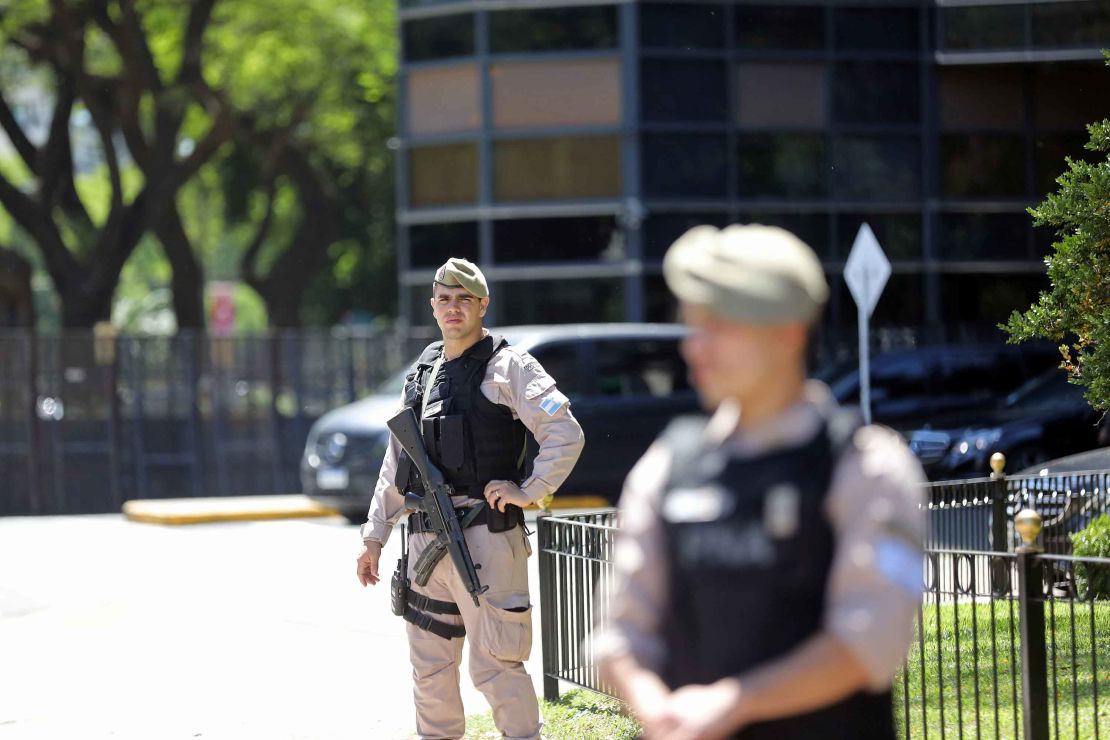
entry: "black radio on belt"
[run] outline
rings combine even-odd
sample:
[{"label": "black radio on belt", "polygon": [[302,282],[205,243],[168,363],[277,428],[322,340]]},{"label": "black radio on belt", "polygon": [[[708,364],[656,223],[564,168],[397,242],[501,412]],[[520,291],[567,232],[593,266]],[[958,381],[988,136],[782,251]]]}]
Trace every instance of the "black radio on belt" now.
[{"label": "black radio on belt", "polygon": [[405,536],[404,525],[401,525],[402,554],[391,580],[391,609],[394,615],[403,616],[407,605],[409,584],[407,576],[408,562],[407,538]]}]

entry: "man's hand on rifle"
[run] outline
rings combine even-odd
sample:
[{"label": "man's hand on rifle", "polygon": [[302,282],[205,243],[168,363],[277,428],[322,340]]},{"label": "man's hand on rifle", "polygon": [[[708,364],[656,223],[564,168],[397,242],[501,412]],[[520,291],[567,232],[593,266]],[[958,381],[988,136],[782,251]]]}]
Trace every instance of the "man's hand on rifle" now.
[{"label": "man's hand on rifle", "polygon": [[375,585],[379,582],[379,564],[382,548],[382,543],[374,541],[366,541],[358,556],[356,572],[362,586]]},{"label": "man's hand on rifle", "polygon": [[484,495],[489,506],[504,512],[508,504],[514,504],[523,508],[529,506],[531,502],[517,485],[511,481],[493,480],[488,483],[484,490]]}]

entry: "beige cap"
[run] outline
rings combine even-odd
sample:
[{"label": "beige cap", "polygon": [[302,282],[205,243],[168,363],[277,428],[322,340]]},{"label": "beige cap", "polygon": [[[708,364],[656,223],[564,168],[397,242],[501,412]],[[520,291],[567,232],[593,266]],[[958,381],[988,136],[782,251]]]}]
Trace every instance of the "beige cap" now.
[{"label": "beige cap", "polygon": [[752,323],[812,322],[817,319],[828,297],[829,290],[821,264],[811,248],[791,233],[780,227],[754,225],[732,225],[722,229],[711,226],[697,226],[687,232],[670,247],[664,259],[664,276],[671,291],[682,301],[702,305],[725,318]]},{"label": "beige cap", "polygon": [[434,282],[448,287],[462,287],[472,294],[479,298],[486,298],[489,294],[487,282],[483,274],[477,266],[470,261],[460,258],[450,258],[436,270]]}]

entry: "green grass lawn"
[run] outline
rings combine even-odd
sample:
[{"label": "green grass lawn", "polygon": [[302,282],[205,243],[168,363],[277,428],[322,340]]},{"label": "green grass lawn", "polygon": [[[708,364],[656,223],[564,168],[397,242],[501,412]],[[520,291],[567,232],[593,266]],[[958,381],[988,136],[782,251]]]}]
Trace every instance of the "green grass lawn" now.
[{"label": "green grass lawn", "polygon": [[[639,726],[632,718],[623,714],[622,704],[614,699],[586,690],[573,690],[561,696],[558,702],[541,701],[540,706],[544,724],[542,736],[546,740],[631,740],[639,735]],[[494,725],[491,713],[467,717],[466,740],[501,738]]]},{"label": "green grass lawn", "polygon": [[[900,672],[895,681],[895,710],[900,736],[905,736],[907,693],[909,737],[940,737],[942,723],[945,735],[958,738],[961,727],[966,737],[1015,737],[1021,735],[1020,636],[1016,603],[1000,601],[991,603],[930,606],[924,607],[904,673]],[[1045,607],[1050,732],[1057,737],[1095,737],[1096,719],[1099,735],[1110,735],[1110,602],[1091,604],[1059,601]],[[1096,689],[1099,710],[1096,718]]]}]

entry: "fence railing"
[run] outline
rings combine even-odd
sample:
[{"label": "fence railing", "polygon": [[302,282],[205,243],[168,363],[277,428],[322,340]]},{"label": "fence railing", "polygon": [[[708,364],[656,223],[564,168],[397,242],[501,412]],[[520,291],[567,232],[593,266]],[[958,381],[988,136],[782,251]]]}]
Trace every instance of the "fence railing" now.
[{"label": "fence railing", "polygon": [[171,337],[100,336],[87,332],[52,334],[0,331],[0,514],[64,514],[118,511],[127,499],[298,492],[298,467],[309,426],[325,411],[364,396],[416,354],[431,337],[426,331],[285,330],[250,336],[219,337],[185,331]]},{"label": "fence railing", "polygon": [[[911,649],[895,681],[894,707],[900,735],[907,738],[956,737],[1098,738],[1110,734],[1107,696],[1110,684],[1110,559],[1073,557],[1020,547],[1001,552],[928,546],[923,561],[923,595]],[[585,514],[548,516],[539,519],[541,614],[545,698],[557,699],[561,680],[612,696],[591,660],[591,627],[607,615],[614,542],[619,527],[615,509]],[[1062,476],[1082,481],[1078,486],[1066,480],[1014,483],[1015,501],[1049,501],[1043,522],[1054,523],[1061,512],[1078,510],[1062,499],[1068,490],[1085,504],[1104,501],[1107,471],[1091,476]],[[977,514],[973,494],[965,507],[962,493],[976,490],[964,484],[929,487],[931,509],[962,510],[978,524],[941,520],[950,532],[984,539],[993,522]],[[1046,541],[1052,542],[1052,532],[1045,528]],[[1013,527],[1005,527],[1008,544]],[[1086,484],[1098,481],[1097,491]],[[939,535],[931,530],[930,543]]]}]

